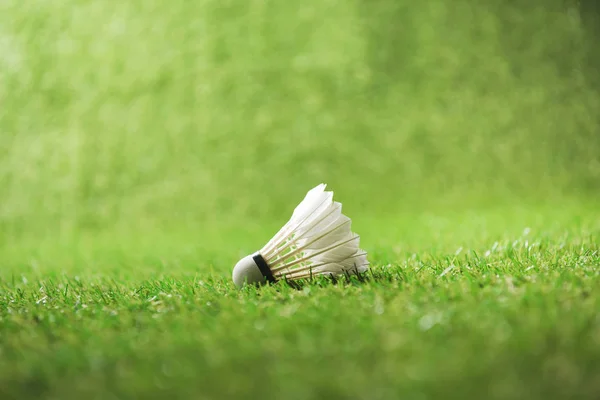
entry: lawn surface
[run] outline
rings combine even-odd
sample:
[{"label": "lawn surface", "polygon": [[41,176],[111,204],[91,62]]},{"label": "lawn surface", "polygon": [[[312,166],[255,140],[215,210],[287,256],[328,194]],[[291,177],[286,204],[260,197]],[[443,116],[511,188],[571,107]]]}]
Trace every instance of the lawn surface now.
[{"label": "lawn surface", "polygon": [[[159,0],[0,0],[0,399],[451,399],[600,399],[600,173],[599,94],[592,56],[599,54],[574,1],[536,0],[506,2],[357,0],[306,0],[300,3],[271,0],[203,0],[171,3]],[[306,282],[300,289],[281,283],[267,288],[234,289],[230,276],[235,261],[261,247],[289,217],[308,189],[325,181],[352,220],[373,267],[362,279]]]},{"label": "lawn surface", "polygon": [[[362,280],[334,282],[311,281],[299,289],[281,283],[269,288],[236,290],[223,268],[210,273],[201,251],[178,261],[172,247],[146,248],[147,259],[107,254],[90,246],[40,257],[2,274],[0,282],[1,332],[0,390],[4,398],[172,398],[262,398],[266,399],[361,398],[368,399],[407,398],[595,398],[600,391],[600,246],[600,214],[590,207],[580,206],[555,212],[496,210],[472,211],[463,215],[421,217],[410,230],[386,231],[384,221],[371,221],[362,228],[364,246],[372,249],[373,270]],[[96,251],[104,256],[89,260],[68,254],[92,254]],[[226,246],[222,246],[223,259],[233,260]],[[270,231],[259,233],[266,240]]]}]

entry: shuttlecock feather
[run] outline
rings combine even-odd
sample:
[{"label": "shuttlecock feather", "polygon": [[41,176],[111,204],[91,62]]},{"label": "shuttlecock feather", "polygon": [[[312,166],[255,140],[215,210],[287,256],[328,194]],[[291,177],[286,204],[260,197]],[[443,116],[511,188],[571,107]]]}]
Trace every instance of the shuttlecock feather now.
[{"label": "shuttlecock feather", "polygon": [[326,184],[320,184],[308,192],[302,202],[297,206],[288,222],[258,251],[241,259],[234,267],[232,276],[235,284],[240,287],[246,284],[261,284],[267,282],[275,282],[281,279],[295,280],[320,275],[356,274],[365,272],[369,267],[366,252],[359,248],[360,237],[351,231],[351,219],[343,214],[341,203],[333,201],[333,192],[325,192]]}]

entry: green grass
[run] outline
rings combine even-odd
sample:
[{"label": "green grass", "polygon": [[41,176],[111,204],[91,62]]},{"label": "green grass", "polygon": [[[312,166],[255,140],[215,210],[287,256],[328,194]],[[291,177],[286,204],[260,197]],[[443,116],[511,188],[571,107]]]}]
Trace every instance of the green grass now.
[{"label": "green grass", "polygon": [[[257,399],[599,398],[600,394],[600,203],[600,101],[594,64],[598,46],[572,0],[486,1],[307,0],[300,3],[271,0],[202,0],[171,3],[157,0],[3,0],[0,5],[0,399],[136,398]],[[236,260],[260,247],[284,223],[307,190],[325,181],[349,215],[374,268],[362,281],[313,281],[298,289],[283,284],[257,289],[235,290],[229,277]]]},{"label": "green grass", "polygon": [[[3,398],[262,398],[266,399],[359,398],[527,398],[532,399],[595,398],[600,391],[600,301],[597,295],[600,291],[600,214],[592,206],[578,205],[555,211],[522,208],[470,211],[449,216],[431,215],[393,224],[397,229],[386,229],[391,221],[371,220],[358,227],[375,267],[361,280],[315,281],[296,289],[282,282],[271,287],[236,289],[226,274],[232,265],[217,265],[211,273],[203,250],[180,258],[191,242],[173,245],[159,240],[152,248],[141,245],[123,253],[108,253],[100,242],[86,243],[70,248],[40,250],[35,259],[4,270],[0,284],[0,355],[0,392]],[[234,245],[212,241],[220,260],[235,261]],[[240,252],[252,250],[273,233],[266,230],[257,233]]]}]

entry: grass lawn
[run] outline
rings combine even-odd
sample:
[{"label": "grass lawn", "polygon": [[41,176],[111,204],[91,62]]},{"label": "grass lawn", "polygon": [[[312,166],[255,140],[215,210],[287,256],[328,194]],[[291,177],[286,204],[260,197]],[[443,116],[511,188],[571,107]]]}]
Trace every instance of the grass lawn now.
[{"label": "grass lawn", "polygon": [[[145,260],[126,254],[109,255],[87,243],[78,248],[56,250],[2,273],[0,283],[0,355],[0,391],[3,398],[263,398],[267,399],[508,398],[548,399],[569,398],[594,398],[600,391],[600,246],[600,214],[592,206],[570,206],[561,210],[519,209],[484,210],[445,216],[423,215],[402,221],[368,220],[362,224],[363,243],[372,250],[372,271],[362,280],[331,282],[320,280],[309,282],[299,289],[282,283],[260,289],[235,289],[228,274],[232,266],[224,264],[210,269],[201,250],[178,261],[174,256],[195,240],[191,235],[176,251],[160,239],[154,247],[134,249],[150,257]],[[214,241],[224,260],[235,261],[229,245]],[[267,239],[272,232],[257,232],[251,241]],[[73,254],[104,254],[91,261]]]}]

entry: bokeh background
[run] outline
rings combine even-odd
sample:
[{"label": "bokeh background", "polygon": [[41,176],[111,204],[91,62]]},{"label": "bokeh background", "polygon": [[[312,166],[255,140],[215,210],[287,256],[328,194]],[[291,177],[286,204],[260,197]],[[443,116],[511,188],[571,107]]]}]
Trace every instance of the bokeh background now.
[{"label": "bokeh background", "polygon": [[197,260],[199,270],[213,268],[225,274],[239,255],[262,244],[287,218],[308,189],[325,181],[352,218],[367,250],[409,243],[414,225],[430,221],[416,216],[464,212],[476,219],[477,209],[495,207],[563,207],[574,202],[594,202],[600,192],[600,87],[598,76],[598,10],[593,1],[540,0],[484,1],[305,0],[300,3],[270,0],[133,1],[67,0],[3,0],[0,6],[0,245],[7,263],[23,265],[37,252],[92,254],[98,260],[113,252]]}]

